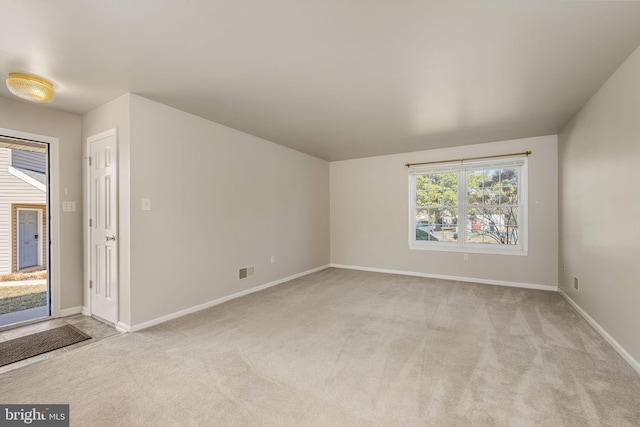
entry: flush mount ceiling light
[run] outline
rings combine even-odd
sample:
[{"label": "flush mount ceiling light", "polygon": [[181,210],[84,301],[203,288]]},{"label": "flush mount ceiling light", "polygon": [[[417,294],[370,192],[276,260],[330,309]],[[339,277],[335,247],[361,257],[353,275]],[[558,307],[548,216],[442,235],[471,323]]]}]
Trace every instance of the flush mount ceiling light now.
[{"label": "flush mount ceiling light", "polygon": [[19,97],[30,101],[46,103],[51,102],[55,96],[55,92],[52,84],[46,80],[30,75],[18,73],[10,73],[9,77],[6,81],[6,85],[10,92]]}]

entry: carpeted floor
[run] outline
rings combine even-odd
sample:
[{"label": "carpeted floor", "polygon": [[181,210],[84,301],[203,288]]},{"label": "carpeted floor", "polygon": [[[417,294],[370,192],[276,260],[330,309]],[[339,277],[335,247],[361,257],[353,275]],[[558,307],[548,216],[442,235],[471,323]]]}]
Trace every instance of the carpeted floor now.
[{"label": "carpeted floor", "polygon": [[518,426],[640,426],[640,378],[582,318],[556,293],[345,270],[329,269],[139,332],[107,340],[0,375],[0,402],[5,403],[70,403],[72,426],[218,425],[223,426],[377,426],[457,425]]}]

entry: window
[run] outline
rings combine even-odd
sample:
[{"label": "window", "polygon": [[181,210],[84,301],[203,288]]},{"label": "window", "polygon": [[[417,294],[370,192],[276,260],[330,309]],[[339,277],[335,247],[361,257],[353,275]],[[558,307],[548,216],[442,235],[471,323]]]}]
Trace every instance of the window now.
[{"label": "window", "polygon": [[475,161],[466,161],[456,164],[446,163],[410,167],[410,198],[409,241],[412,249],[442,250],[526,255],[526,157]]}]

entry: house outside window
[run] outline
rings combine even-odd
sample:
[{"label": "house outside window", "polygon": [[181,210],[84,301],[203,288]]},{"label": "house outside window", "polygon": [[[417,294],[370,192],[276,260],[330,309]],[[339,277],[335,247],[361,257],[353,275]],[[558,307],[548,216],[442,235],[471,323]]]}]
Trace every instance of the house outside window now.
[{"label": "house outside window", "polygon": [[409,167],[410,202],[409,211],[409,244],[411,249],[416,249],[522,255],[527,253],[526,181],[527,173],[527,158],[524,156],[484,160],[449,162]]}]

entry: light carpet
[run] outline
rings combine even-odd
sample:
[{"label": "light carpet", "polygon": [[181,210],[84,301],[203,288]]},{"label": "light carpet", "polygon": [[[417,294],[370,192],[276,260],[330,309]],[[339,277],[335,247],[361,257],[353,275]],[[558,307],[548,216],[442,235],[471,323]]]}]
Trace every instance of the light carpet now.
[{"label": "light carpet", "polygon": [[557,293],[350,270],[329,269],[139,332],[110,339],[0,375],[0,402],[5,403],[70,403],[71,426],[153,426],[157,425],[230,426],[469,426],[640,426],[640,378]]}]

